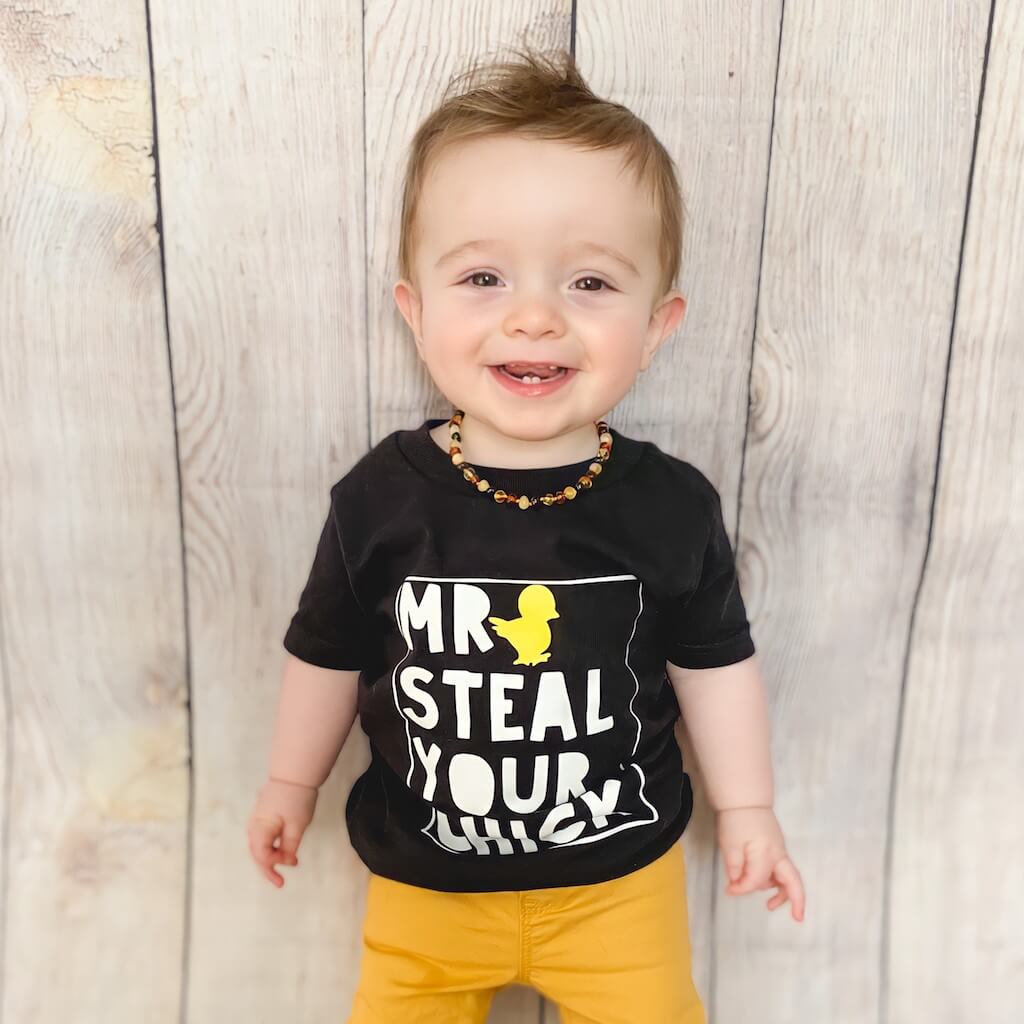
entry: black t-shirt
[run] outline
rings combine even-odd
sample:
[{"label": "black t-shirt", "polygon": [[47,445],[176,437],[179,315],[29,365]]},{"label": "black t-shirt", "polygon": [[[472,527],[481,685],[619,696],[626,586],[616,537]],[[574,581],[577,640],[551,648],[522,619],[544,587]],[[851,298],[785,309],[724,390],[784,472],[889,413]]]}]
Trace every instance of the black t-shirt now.
[{"label": "black t-shirt", "polygon": [[[755,653],[718,494],[702,472],[647,442],[635,441],[612,428],[613,453],[590,489],[562,505],[519,507],[498,503],[469,484],[428,432],[437,420],[390,434],[359,460],[330,490],[330,505],[309,576],[283,642],[300,659],[326,668],[360,670],[358,704],[361,725],[370,740],[371,764],[348,795],[346,815],[352,845],[370,871],[405,883],[445,891],[503,891],[588,884],[622,876],[655,860],[681,836],[692,811],[692,791],[672,729],[680,711],[664,663],[701,669],[740,661]],[[592,460],[570,466],[521,470],[475,467],[495,486],[519,494],[540,495],[575,480]]]}]

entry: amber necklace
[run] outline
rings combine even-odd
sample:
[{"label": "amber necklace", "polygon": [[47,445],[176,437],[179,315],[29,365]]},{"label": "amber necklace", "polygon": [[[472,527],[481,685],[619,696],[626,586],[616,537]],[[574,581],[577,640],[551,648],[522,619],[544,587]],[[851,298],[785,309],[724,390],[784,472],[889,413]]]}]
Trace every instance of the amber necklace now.
[{"label": "amber necklace", "polygon": [[449,454],[453,466],[460,471],[467,482],[481,493],[492,495],[495,503],[513,505],[524,510],[540,503],[546,506],[559,505],[574,499],[580,491],[590,489],[596,476],[602,472],[602,465],[610,456],[613,440],[606,421],[602,420],[595,422],[599,442],[597,455],[584,474],[580,476],[574,485],[568,485],[554,492],[535,497],[520,495],[494,488],[486,479],[482,479],[476,469],[465,461],[461,446],[461,424],[465,413],[457,408],[448,422],[450,438]]}]

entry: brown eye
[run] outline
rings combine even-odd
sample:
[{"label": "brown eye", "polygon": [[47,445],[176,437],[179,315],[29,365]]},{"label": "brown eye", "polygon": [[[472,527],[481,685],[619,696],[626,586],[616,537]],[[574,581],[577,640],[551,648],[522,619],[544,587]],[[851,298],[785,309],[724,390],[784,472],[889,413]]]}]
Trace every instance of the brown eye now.
[{"label": "brown eye", "polygon": [[595,276],[587,276],[578,280],[581,282],[592,282],[602,287],[588,287],[580,289],[586,291],[599,291],[608,288],[607,283]]},{"label": "brown eye", "polygon": [[[468,277],[466,280],[476,285],[479,278],[489,278],[495,281],[498,279],[491,272],[476,272]],[[487,285],[483,285],[480,287],[488,287]]]}]

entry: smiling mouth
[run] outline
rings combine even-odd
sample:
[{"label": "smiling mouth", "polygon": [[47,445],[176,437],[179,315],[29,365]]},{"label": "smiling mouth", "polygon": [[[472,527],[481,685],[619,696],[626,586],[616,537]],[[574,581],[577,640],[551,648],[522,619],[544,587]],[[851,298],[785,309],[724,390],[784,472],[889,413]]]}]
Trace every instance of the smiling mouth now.
[{"label": "smiling mouth", "polygon": [[525,383],[538,383],[559,378],[565,376],[567,372],[567,367],[548,364],[513,362],[504,364],[498,364],[494,367],[503,375],[511,379]]}]

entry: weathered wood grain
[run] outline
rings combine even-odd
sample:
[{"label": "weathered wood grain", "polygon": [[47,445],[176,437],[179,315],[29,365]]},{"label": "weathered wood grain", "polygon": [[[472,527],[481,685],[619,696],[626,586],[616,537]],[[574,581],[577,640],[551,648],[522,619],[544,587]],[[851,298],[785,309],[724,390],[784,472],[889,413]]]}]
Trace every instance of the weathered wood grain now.
[{"label": "weathered wood grain", "polygon": [[163,319],[153,171],[145,15],[142,4],[44,1],[0,6],[0,601],[7,718],[3,761],[9,765],[4,808],[3,976],[0,980],[0,1018],[7,1024],[177,1020],[181,980],[188,774],[188,748],[181,561],[172,406]]},{"label": "weathered wood grain", "polygon": [[809,892],[804,925],[763,909],[767,894],[719,904],[716,1022],[824,1021],[847,1024],[878,1020],[887,809],[909,619],[924,555],[963,213],[988,9],[987,1],[944,6],[926,2],[828,5],[790,0],[785,7],[752,386],[752,416],[742,491],[740,559],[746,573],[772,699],[779,816]]},{"label": "weathered wood grain", "polygon": [[940,471],[930,551],[912,637],[901,748],[896,781],[887,972],[890,992],[887,1021],[894,1024],[981,1022],[1007,1024],[1018,1021],[1024,1001],[1024,874],[1020,867],[1024,838],[1021,785],[1024,774],[1024,628],[1024,424],[1021,405],[1024,388],[1024,106],[1024,15],[1019,4],[997,3],[981,118],[943,428]]},{"label": "weathered wood grain", "polygon": [[298,869],[285,869],[287,884],[279,891],[259,875],[246,849],[245,823],[258,787],[264,778],[284,652],[280,641],[306,576],[327,508],[329,488],[367,447],[363,260],[362,9],[361,3],[251,4],[152,0],[152,15],[170,327],[180,437],[193,670],[194,810],[186,1014],[191,1022],[340,1020],[349,1004],[358,966],[366,873],[346,841],[343,798],[368,752],[358,728],[319,799],[317,817],[304,839]]}]

